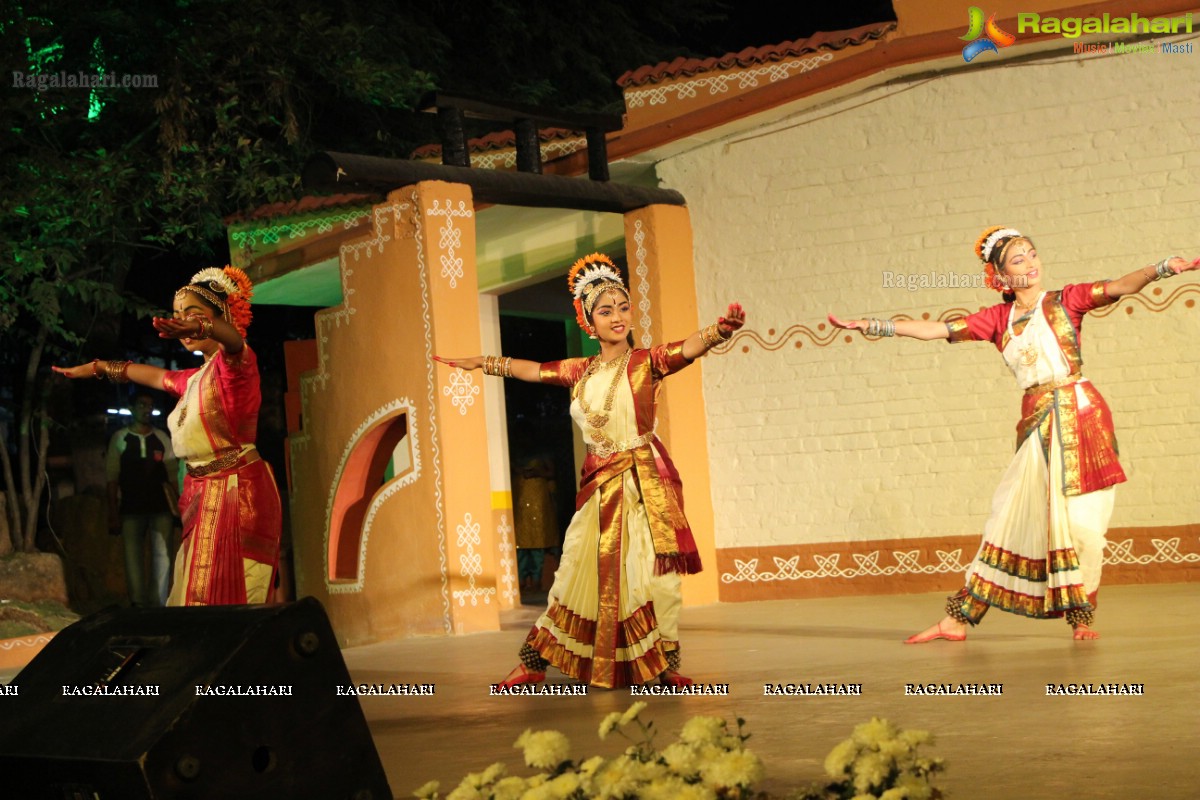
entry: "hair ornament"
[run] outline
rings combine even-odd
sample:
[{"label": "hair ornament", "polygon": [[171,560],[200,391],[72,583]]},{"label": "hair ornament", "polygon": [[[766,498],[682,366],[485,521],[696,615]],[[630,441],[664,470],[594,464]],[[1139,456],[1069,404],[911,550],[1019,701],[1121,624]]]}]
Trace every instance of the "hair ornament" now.
[{"label": "hair ornament", "polygon": [[1025,238],[1018,230],[1012,228],[1000,226],[996,226],[985,230],[976,243],[976,254],[983,262],[990,262],[993,251],[998,242],[1007,238]]},{"label": "hair ornament", "polygon": [[193,275],[188,285],[181,288],[175,293],[177,297],[186,292],[194,293],[217,308],[224,319],[236,328],[244,338],[253,316],[250,307],[253,291],[253,284],[244,271],[235,267],[227,266],[223,268],[210,267],[202,270]]},{"label": "hair ornament", "polygon": [[577,322],[585,332],[594,333],[594,329],[588,320],[593,307],[600,296],[610,290],[616,290],[629,296],[616,265],[605,254],[593,253],[577,260],[570,269],[568,275],[568,286],[574,296],[573,305],[576,311]]}]

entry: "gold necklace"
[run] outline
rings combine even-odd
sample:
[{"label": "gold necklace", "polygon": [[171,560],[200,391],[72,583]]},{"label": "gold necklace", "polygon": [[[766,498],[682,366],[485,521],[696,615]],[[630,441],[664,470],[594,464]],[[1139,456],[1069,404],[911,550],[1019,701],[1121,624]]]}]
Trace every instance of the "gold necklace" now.
[{"label": "gold necklace", "polygon": [[[622,377],[625,373],[632,353],[631,349],[626,351],[621,357],[607,362],[602,362],[598,355],[588,367],[583,376],[576,385],[573,393],[589,426],[595,429],[601,429],[607,424],[615,397],[616,390]],[[595,413],[588,405],[584,396],[584,388],[589,378],[594,375],[602,369],[606,369],[613,365],[617,366],[606,394],[602,413]]]}]

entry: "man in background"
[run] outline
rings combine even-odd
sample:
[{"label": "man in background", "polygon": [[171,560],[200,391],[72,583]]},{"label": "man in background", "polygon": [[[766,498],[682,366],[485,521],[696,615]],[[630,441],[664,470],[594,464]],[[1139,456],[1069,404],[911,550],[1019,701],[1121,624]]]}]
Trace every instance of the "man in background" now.
[{"label": "man in background", "polygon": [[[106,461],[109,497],[109,532],[120,534],[123,540],[127,588],[132,606],[165,606],[171,571],[171,547],[177,509],[177,464],[168,435],[151,424],[154,407],[154,397],[147,392],[136,392],[133,397],[131,424],[118,430],[110,440]],[[148,576],[144,568],[148,541],[150,552],[150,570]]]}]

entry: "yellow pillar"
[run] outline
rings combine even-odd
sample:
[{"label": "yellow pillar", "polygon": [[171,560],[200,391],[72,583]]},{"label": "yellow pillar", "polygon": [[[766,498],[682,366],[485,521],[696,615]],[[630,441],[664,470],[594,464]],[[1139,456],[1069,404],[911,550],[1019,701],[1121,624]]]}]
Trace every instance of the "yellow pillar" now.
[{"label": "yellow pillar", "polygon": [[[701,327],[697,310],[690,216],[686,208],[675,206],[650,206],[625,215],[625,235],[632,303],[634,311],[636,345],[640,347],[682,339]],[[683,480],[685,509],[705,570],[683,580],[684,603],[691,605],[718,602],[718,582],[707,437],[707,420],[702,387],[702,361],[669,377],[658,403],[658,432]],[[721,309],[704,309],[703,317],[706,322],[720,314]]]},{"label": "yellow pillar", "polygon": [[[446,549],[451,611],[455,633],[498,629],[499,603],[496,566],[497,536],[488,464],[488,435],[485,406],[485,382],[480,371],[471,372],[435,365],[436,456],[439,466],[441,521]],[[434,354],[452,357],[474,355],[482,352],[473,199],[467,185],[425,181],[416,186],[417,212],[422,223],[417,244],[429,282],[430,318]],[[417,319],[416,309],[397,308],[395,315]]]}]

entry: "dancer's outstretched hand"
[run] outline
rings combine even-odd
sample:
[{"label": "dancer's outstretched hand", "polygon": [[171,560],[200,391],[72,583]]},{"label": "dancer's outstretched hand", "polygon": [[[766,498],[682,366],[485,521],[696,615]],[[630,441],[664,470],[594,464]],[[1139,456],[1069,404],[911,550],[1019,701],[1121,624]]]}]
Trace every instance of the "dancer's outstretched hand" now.
[{"label": "dancer's outstretched hand", "polygon": [[843,320],[832,314],[828,314],[827,319],[832,325],[838,328],[850,330],[856,330],[865,333],[869,324],[867,320]]},{"label": "dancer's outstretched hand", "polygon": [[1168,262],[1168,266],[1177,274],[1188,271],[1200,269],[1200,258],[1190,261],[1180,257],[1173,257]]},{"label": "dancer's outstretched hand", "polygon": [[438,362],[454,368],[459,368],[468,371],[481,368],[484,362],[484,356],[475,356],[449,359],[434,354],[433,359]]},{"label": "dancer's outstretched hand", "polygon": [[728,338],[745,324],[746,315],[744,310],[740,303],[734,302],[728,306],[725,316],[719,317],[717,323],[724,337]]},{"label": "dancer's outstretched hand", "polygon": [[70,367],[51,366],[51,370],[56,373],[70,379],[91,378],[100,378],[102,375],[102,370],[98,369],[98,362],[95,361],[84,364]]}]

